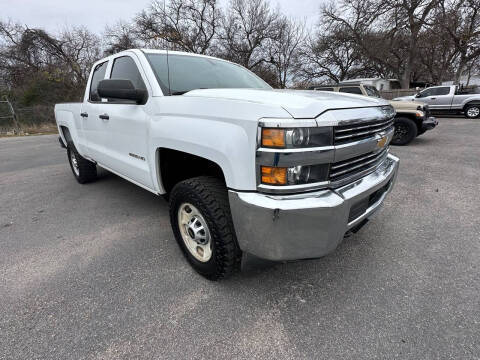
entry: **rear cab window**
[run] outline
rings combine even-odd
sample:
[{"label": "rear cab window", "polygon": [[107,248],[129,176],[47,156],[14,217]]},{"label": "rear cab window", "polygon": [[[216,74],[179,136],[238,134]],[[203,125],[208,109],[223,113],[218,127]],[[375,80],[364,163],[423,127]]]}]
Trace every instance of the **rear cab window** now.
[{"label": "rear cab window", "polygon": [[341,92],[355,94],[363,95],[361,89],[358,87],[341,87],[339,90],[339,92]]},{"label": "rear cab window", "polygon": [[315,90],[322,91],[334,91],[334,88],[332,87],[319,87],[317,88],[316,86]]},{"label": "rear cab window", "polygon": [[450,92],[450,87],[433,87],[435,88],[430,88],[426,89],[419,93],[419,97],[425,97],[441,95],[448,95]]},{"label": "rear cab window", "polygon": [[448,95],[450,92],[450,87],[439,87],[434,89],[435,90],[433,94],[431,95]]}]

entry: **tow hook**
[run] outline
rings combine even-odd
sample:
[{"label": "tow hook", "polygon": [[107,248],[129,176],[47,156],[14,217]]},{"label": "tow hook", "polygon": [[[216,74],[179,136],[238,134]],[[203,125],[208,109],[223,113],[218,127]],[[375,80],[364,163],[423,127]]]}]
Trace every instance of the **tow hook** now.
[{"label": "tow hook", "polygon": [[344,238],[347,238],[356,233],[369,221],[368,218],[362,221],[357,225],[352,228],[344,234]]}]

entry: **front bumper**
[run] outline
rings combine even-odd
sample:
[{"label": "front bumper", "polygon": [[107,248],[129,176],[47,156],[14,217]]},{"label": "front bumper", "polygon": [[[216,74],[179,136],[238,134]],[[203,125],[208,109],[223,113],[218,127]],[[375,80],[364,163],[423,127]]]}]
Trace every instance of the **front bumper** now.
[{"label": "front bumper", "polygon": [[438,124],[438,120],[434,117],[429,117],[423,121],[422,126],[422,130],[426,131],[435,128]]},{"label": "front bumper", "polygon": [[328,189],[306,194],[284,195],[271,195],[252,192],[243,192],[229,191],[229,200],[238,242],[241,249],[258,257],[271,260],[289,260],[320,257],[334,250],[342,240],[346,232],[356,227],[375,212],[381,205],[385,197],[391,190],[395,181],[399,164],[399,159],[389,154],[386,160],[372,173],[345,186],[332,190]]}]

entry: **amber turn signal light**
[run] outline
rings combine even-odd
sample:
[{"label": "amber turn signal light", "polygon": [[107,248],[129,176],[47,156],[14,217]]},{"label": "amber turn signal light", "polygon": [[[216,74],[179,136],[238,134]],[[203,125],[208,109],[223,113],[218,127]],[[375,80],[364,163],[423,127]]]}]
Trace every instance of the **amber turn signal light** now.
[{"label": "amber turn signal light", "polygon": [[276,185],[287,185],[287,168],[283,167],[277,167],[261,166],[261,182],[265,184]]},{"label": "amber turn signal light", "polygon": [[281,129],[262,128],[262,146],[269,147],[285,147],[285,130]]}]

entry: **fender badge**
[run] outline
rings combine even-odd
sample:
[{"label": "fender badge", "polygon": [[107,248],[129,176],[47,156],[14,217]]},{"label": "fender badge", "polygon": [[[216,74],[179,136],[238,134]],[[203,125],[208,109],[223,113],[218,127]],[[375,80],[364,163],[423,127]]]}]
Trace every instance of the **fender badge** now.
[{"label": "fender badge", "polygon": [[137,159],[144,161],[145,161],[145,157],[141,156],[138,155],[133,153],[129,153],[129,157],[130,156]]},{"label": "fender badge", "polygon": [[377,147],[381,148],[385,147],[386,144],[388,140],[388,137],[386,136],[385,136],[381,137],[381,138],[377,140]]}]

